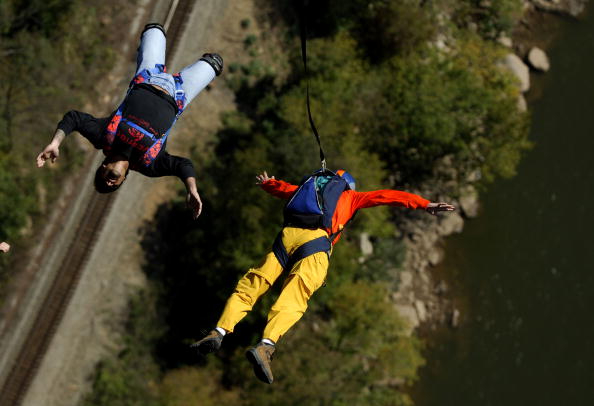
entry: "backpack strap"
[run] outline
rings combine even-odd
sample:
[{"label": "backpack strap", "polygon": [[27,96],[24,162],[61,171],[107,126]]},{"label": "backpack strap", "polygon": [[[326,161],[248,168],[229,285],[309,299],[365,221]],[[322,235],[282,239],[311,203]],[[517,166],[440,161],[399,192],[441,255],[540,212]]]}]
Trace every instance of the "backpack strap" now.
[{"label": "backpack strap", "polygon": [[151,73],[161,73],[166,72],[166,67],[162,64],[155,64],[155,67],[150,69],[145,69],[141,71],[134,77],[130,83],[126,94],[122,102],[118,107],[107,127],[106,136],[106,140],[104,144],[103,150],[107,152],[111,149],[111,145],[114,141],[117,130],[122,118],[122,113],[125,103],[125,101],[133,86],[145,82],[149,78]]},{"label": "backpack strap", "polygon": [[358,211],[359,210],[355,211],[349,220],[344,224],[342,228],[331,234],[330,234],[328,238],[331,243],[333,244],[337,237],[343,232],[347,225],[349,225],[351,222],[355,217],[358,212]]},{"label": "backpack strap", "polygon": [[[182,113],[186,106],[186,101],[185,92],[182,87],[183,81],[181,77],[180,73],[171,75],[174,79],[175,87],[175,93],[174,98],[178,111],[176,115],[176,119]],[[144,83],[152,75],[167,72],[166,66],[162,64],[155,64],[155,68],[148,68],[141,71],[133,78],[129,86],[129,90],[136,84]]]},{"label": "backpack strap", "polygon": [[183,81],[179,72],[176,74],[172,75],[174,79],[175,83],[175,95],[174,99],[178,108],[178,112],[176,118],[180,116],[184,110],[186,106],[186,101],[185,92],[182,87]]},{"label": "backpack strap", "polygon": [[[183,82],[180,73],[173,75],[175,86],[175,95],[174,99],[178,110],[175,118],[171,125],[164,135],[153,144],[144,154],[142,159],[143,165],[148,166],[154,160],[162,148],[170,132],[177,120],[184,110],[186,106],[186,101],[185,92],[182,86]],[[141,71],[134,77],[130,83],[128,91],[124,100],[117,110],[107,128],[105,151],[110,151],[112,142],[115,138],[117,132],[117,128],[122,120],[122,113],[126,98],[134,85],[144,83],[152,74],[163,73],[167,72],[165,64],[155,64],[155,68],[148,68]],[[152,138],[155,138],[147,131],[131,122],[127,123]]]},{"label": "backpack strap", "polygon": [[167,72],[166,66],[163,64],[155,64],[154,68],[146,68],[141,71],[134,77],[130,83],[129,88],[136,84],[144,83],[152,74],[165,73]]}]

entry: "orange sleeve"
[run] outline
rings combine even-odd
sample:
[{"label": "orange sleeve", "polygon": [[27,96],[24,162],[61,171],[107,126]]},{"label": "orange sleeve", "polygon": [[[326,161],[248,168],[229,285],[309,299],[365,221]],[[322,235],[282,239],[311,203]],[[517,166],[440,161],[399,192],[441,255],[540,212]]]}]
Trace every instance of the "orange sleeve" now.
[{"label": "orange sleeve", "polygon": [[394,190],[376,190],[378,191],[364,192],[354,192],[352,203],[352,210],[354,211],[359,209],[383,205],[398,206],[413,209],[425,209],[430,202],[429,200],[425,199],[418,195],[406,192]]},{"label": "orange sleeve", "polygon": [[294,193],[298,188],[298,186],[289,183],[281,180],[271,179],[260,185],[263,190],[271,194],[276,197],[284,199],[289,199]]}]

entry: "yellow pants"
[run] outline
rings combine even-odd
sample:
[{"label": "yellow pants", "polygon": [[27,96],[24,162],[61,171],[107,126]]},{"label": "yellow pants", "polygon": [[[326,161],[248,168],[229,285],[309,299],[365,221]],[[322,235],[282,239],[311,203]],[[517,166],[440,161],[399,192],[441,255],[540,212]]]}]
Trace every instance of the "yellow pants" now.
[{"label": "yellow pants", "polygon": [[[268,314],[268,321],[262,337],[276,342],[301,318],[307,308],[307,303],[311,296],[324,282],[329,264],[328,255],[324,252],[320,252],[302,259],[295,264],[285,282],[280,295]],[[283,271],[282,267],[272,251],[266,255],[260,267],[252,268],[240,279],[234,292],[230,297],[216,326],[232,332],[235,326],[253,307],[259,297],[266,293]],[[282,240],[289,256],[303,244],[319,237],[328,235],[325,231],[320,229],[312,230],[289,227],[285,227],[282,231]]]}]

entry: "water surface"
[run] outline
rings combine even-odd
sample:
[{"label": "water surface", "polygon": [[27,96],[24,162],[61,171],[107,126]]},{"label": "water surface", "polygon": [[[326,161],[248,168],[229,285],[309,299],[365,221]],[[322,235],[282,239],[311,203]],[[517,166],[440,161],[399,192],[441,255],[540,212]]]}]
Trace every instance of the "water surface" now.
[{"label": "water surface", "polygon": [[557,40],[549,51],[552,67],[550,72],[536,79],[540,98],[530,105],[533,117],[531,136],[536,145],[524,158],[514,179],[495,182],[482,198],[483,208],[479,218],[466,222],[464,233],[448,240],[446,261],[440,269],[452,286],[452,293],[463,314],[462,326],[456,330],[443,329],[430,335],[426,355],[428,363],[412,393],[417,406],[518,405],[594,405],[594,245],[594,35],[594,13],[590,12],[583,20],[563,23]]}]

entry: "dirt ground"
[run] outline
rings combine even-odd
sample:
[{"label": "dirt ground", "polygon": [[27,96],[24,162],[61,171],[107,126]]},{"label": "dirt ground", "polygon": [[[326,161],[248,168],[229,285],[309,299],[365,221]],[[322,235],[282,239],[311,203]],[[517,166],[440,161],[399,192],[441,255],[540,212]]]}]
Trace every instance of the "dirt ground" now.
[{"label": "dirt ground", "polygon": [[[79,404],[82,398],[90,389],[91,379],[97,362],[118,350],[118,339],[126,313],[129,297],[146,283],[142,270],[143,254],[140,244],[142,226],[153,217],[158,206],[174,196],[179,179],[149,179],[133,173],[118,193],[116,200],[62,321],[25,399],[23,405],[67,406]],[[248,35],[262,36],[268,28],[259,26],[257,15],[261,12],[256,6],[254,0],[197,0],[185,34],[172,61],[168,61],[169,71],[176,71],[194,61],[205,52],[218,52],[224,57],[226,69],[233,63],[245,63],[249,57],[245,52],[244,41]],[[225,84],[225,71],[192,104],[179,121],[169,141],[168,149],[171,153],[188,156],[191,148],[205,150],[214,133],[220,126],[220,114],[235,107],[233,94]],[[138,19],[152,18],[139,10]],[[146,9],[152,7],[152,2],[144,1]],[[157,5],[162,9],[162,1],[157,1]],[[200,190],[200,176],[198,172],[198,186]],[[128,68],[133,70],[133,60]],[[207,201],[208,195],[201,198]]]}]

